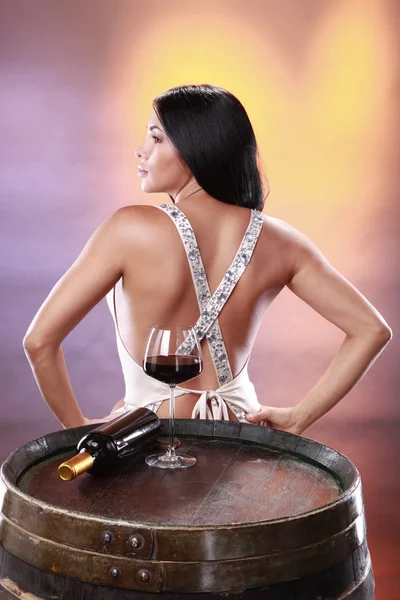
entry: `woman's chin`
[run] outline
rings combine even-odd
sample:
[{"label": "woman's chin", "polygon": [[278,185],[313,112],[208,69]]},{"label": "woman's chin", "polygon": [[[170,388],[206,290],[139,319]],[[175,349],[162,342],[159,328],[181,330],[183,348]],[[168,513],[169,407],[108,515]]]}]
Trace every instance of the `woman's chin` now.
[{"label": "woman's chin", "polygon": [[141,188],[143,192],[149,193],[153,191],[152,188],[152,186],[147,183],[144,179],[142,179],[141,184]]}]

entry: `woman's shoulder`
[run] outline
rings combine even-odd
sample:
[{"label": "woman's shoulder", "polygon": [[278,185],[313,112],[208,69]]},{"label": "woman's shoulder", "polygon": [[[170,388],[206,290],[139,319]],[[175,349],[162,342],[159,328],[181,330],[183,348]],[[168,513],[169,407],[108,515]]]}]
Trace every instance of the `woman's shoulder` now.
[{"label": "woman's shoulder", "polygon": [[165,213],[154,205],[135,204],[123,206],[117,209],[108,219],[112,233],[112,237],[115,241],[117,246],[129,257],[133,253],[150,252],[151,248],[155,249],[168,243],[170,235],[169,220]]},{"label": "woman's shoulder", "polygon": [[289,223],[279,218],[270,216],[264,214],[264,219],[263,234],[265,242],[275,253],[279,253],[282,259],[286,259],[291,264],[297,266],[306,260],[324,261],[324,256],[307,235]]},{"label": "woman's shoulder", "polygon": [[143,218],[148,218],[148,215],[155,216],[162,211],[156,210],[156,206],[152,205],[138,204],[133,204],[131,205],[126,205],[119,208],[111,215],[115,220],[125,221],[130,222],[135,219],[139,220]]},{"label": "woman's shoulder", "polygon": [[268,215],[264,213],[263,216],[264,221],[263,230],[264,235],[277,241],[290,245],[300,245],[305,242],[308,238],[301,232],[291,224],[279,218]]},{"label": "woman's shoulder", "polygon": [[118,208],[115,212],[111,214],[108,220],[120,234],[126,231],[131,236],[133,232],[140,234],[147,230],[150,226],[156,222],[160,216],[162,217],[162,210],[157,210],[155,205],[134,204],[136,205],[128,205]]}]

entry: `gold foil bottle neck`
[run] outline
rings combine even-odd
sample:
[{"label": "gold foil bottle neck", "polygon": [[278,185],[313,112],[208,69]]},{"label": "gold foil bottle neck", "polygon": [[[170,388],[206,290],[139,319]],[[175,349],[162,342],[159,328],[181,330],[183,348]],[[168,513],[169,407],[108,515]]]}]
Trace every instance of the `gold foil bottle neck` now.
[{"label": "gold foil bottle neck", "polygon": [[65,481],[70,481],[82,473],[87,471],[92,467],[94,463],[94,459],[92,455],[87,452],[83,451],[61,464],[58,468],[58,473],[60,478]]}]

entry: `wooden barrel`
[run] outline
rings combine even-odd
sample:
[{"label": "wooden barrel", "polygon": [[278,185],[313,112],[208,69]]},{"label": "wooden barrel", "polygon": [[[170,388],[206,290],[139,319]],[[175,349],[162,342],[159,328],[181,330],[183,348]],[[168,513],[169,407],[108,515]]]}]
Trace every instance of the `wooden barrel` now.
[{"label": "wooden barrel", "polygon": [[[225,598],[253,600],[330,600],[335,599],[374,600],[374,582],[367,542],[360,477],[356,468],[345,456],[315,441],[271,429],[235,422],[177,419],[175,433],[181,443],[180,450],[197,457],[197,464],[190,469],[173,472],[149,467],[144,460],[145,456],[157,450],[157,441],[147,441],[138,454],[124,462],[114,472],[100,478],[85,474],[70,482],[60,481],[57,466],[72,454],[77,442],[92,426],[56,432],[26,445],[15,451],[4,463],[2,469],[2,492],[0,598],[55,598],[59,600],[193,600]],[[160,435],[168,435],[168,420],[162,420]]]}]

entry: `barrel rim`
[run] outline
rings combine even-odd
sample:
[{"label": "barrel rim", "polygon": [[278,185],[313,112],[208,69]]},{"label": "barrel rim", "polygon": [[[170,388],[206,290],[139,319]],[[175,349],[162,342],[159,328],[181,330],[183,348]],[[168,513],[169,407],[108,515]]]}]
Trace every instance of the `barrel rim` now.
[{"label": "barrel rim", "polygon": [[[79,440],[82,434],[94,428],[96,424],[52,432],[28,443],[14,450],[1,465],[0,476],[9,492],[18,496],[23,500],[35,505],[40,508],[45,509],[50,506],[53,512],[62,515],[66,515],[105,524],[133,527],[140,526],[154,530],[179,531],[184,527],[193,531],[197,530],[208,531],[239,529],[250,529],[262,525],[292,522],[297,521],[334,508],[348,499],[361,484],[361,478],[358,470],[348,457],[332,448],[309,438],[270,428],[260,428],[252,424],[239,423],[239,432],[244,428],[254,428],[261,429],[269,435],[265,437],[275,437],[288,436],[292,438],[298,438],[298,444],[304,440],[318,446],[321,450],[325,449],[342,458],[348,466],[352,475],[352,483],[335,498],[320,507],[294,515],[248,522],[216,525],[166,525],[105,517],[98,515],[93,515],[79,511],[69,510],[49,504],[25,493],[17,487],[17,482],[28,469],[40,462],[43,456],[38,457],[37,461],[32,461],[17,474],[13,468],[13,462],[33,444],[38,446],[42,441],[47,447],[47,439],[55,437],[59,438],[61,432],[69,436],[79,434]],[[205,419],[176,419],[175,434],[185,437],[194,436],[202,439],[211,437],[228,441],[248,441],[254,445],[267,446],[267,443],[259,443],[240,437],[217,435],[203,435],[196,431],[183,433],[179,430],[179,425],[193,426],[192,421],[204,428],[214,431],[214,427],[210,428],[210,423],[213,425],[219,422]],[[286,448],[284,452],[295,457],[300,456],[335,475],[328,467],[307,456]],[[237,430],[238,423],[222,421],[224,427],[234,425]],[[48,459],[59,452],[61,447],[45,455]],[[268,443],[268,448],[282,451],[281,447]],[[7,475],[5,470],[11,470],[14,475],[14,482]],[[169,423],[169,419],[160,419],[164,429]],[[73,443],[68,447],[63,446],[65,451],[73,448]]]},{"label": "barrel rim", "polygon": [[361,485],[359,481],[354,483],[352,487],[347,490],[337,498],[315,509],[293,515],[269,519],[254,521],[249,521],[245,523],[238,523],[215,525],[165,525],[146,522],[111,518],[62,508],[49,504],[26,494],[14,485],[9,483],[2,473],[1,479],[8,490],[18,496],[23,500],[43,509],[48,509],[50,505],[52,512],[57,514],[70,516],[76,518],[83,518],[87,521],[101,522],[105,525],[109,524],[129,527],[141,526],[145,528],[161,530],[177,530],[181,531],[182,527],[193,530],[203,530],[207,531],[226,530],[234,528],[250,528],[254,526],[258,528],[262,525],[283,522],[302,520],[306,517],[310,517],[321,512],[331,509],[344,502],[348,497],[352,496],[356,489]]}]

